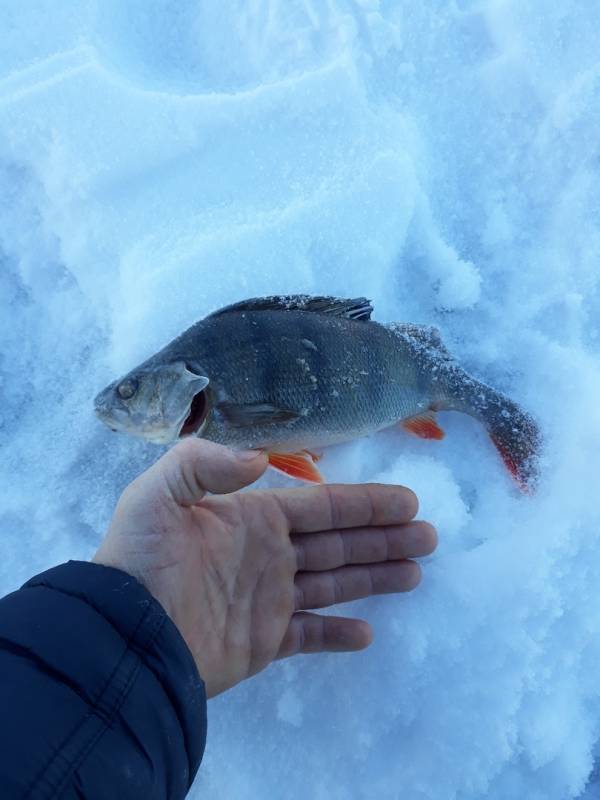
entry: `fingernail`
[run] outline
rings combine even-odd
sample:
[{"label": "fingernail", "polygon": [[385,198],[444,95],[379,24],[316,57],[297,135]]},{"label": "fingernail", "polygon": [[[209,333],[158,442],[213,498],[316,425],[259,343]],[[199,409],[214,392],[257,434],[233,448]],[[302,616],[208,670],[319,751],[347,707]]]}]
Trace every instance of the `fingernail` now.
[{"label": "fingernail", "polygon": [[237,458],[241,461],[250,461],[255,459],[265,452],[261,450],[246,450],[244,451],[240,451],[236,452]]}]

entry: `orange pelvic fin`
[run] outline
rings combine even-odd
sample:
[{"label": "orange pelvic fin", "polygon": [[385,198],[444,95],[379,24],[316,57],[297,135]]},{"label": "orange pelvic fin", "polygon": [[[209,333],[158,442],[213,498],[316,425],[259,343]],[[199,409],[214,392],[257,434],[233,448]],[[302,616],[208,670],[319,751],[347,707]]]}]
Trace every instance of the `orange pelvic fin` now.
[{"label": "orange pelvic fin", "polygon": [[313,463],[313,456],[305,451],[301,453],[280,453],[268,452],[268,457],[270,466],[279,471],[289,476],[305,481],[317,483],[324,483],[323,478]]},{"label": "orange pelvic fin", "polygon": [[444,438],[445,433],[437,423],[434,413],[430,411],[422,414],[405,419],[401,423],[402,427],[420,438],[440,440]]}]

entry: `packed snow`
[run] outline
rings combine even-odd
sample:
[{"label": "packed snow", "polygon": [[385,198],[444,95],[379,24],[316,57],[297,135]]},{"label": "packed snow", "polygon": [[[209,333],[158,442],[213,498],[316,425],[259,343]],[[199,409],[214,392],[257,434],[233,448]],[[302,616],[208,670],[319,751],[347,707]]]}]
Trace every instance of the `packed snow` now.
[{"label": "packed snow", "polygon": [[[247,296],[296,292],[371,297],[377,320],[436,324],[450,350],[470,372],[510,395],[538,419],[545,439],[540,487],[534,497],[519,494],[481,426],[463,415],[441,414],[444,442],[422,442],[397,429],[328,450],[319,466],[329,481],[390,481],[410,485],[421,498],[421,515],[439,527],[440,549],[424,563],[424,583],[412,595],[372,598],[345,609],[371,621],[377,641],[363,654],[308,656],[280,663],[210,703],[208,750],[190,797],[235,800],[263,798],[454,800],[564,800],[600,797],[594,763],[600,751],[600,513],[598,499],[600,424],[600,33],[594,0],[227,0],[0,0],[0,486],[0,590],[9,591],[37,572],[69,558],[90,558],[124,485],[160,455],[163,449],[108,431],[93,415],[94,394],[209,311]],[[287,479],[270,472],[261,485],[289,485]]]}]

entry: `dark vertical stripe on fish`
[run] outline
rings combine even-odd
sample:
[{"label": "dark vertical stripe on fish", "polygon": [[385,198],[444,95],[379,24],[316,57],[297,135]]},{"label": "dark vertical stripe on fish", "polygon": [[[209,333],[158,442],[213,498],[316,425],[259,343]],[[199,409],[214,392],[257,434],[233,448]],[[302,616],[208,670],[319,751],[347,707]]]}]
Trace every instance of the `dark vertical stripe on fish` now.
[{"label": "dark vertical stripe on fish", "polygon": [[272,335],[273,325],[268,318],[270,314],[249,313],[245,315],[245,321],[250,333],[250,340],[253,351],[256,370],[256,387],[258,394],[257,400],[274,402],[274,391],[280,380],[279,369],[277,361],[269,356],[269,351],[264,346],[264,342]]},{"label": "dark vertical stripe on fish", "polygon": [[[306,313],[300,315],[296,341],[294,350],[298,352],[298,358],[303,359],[309,369],[305,376],[311,383],[311,388],[314,393],[314,408],[318,417],[320,411],[326,404],[327,400],[325,396],[323,382],[319,377],[324,375],[328,364],[323,348],[313,342],[314,348],[308,347],[302,341],[312,341],[314,334],[311,317]],[[309,376],[317,379],[313,382]]]}]

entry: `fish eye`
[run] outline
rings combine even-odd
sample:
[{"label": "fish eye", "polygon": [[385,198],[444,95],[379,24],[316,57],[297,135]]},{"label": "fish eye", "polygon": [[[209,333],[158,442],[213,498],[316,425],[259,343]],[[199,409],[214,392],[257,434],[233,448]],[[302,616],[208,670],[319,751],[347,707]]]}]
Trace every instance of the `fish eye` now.
[{"label": "fish eye", "polygon": [[134,379],[126,379],[118,385],[117,392],[120,398],[124,400],[128,400],[134,396],[138,388],[138,381]]}]

